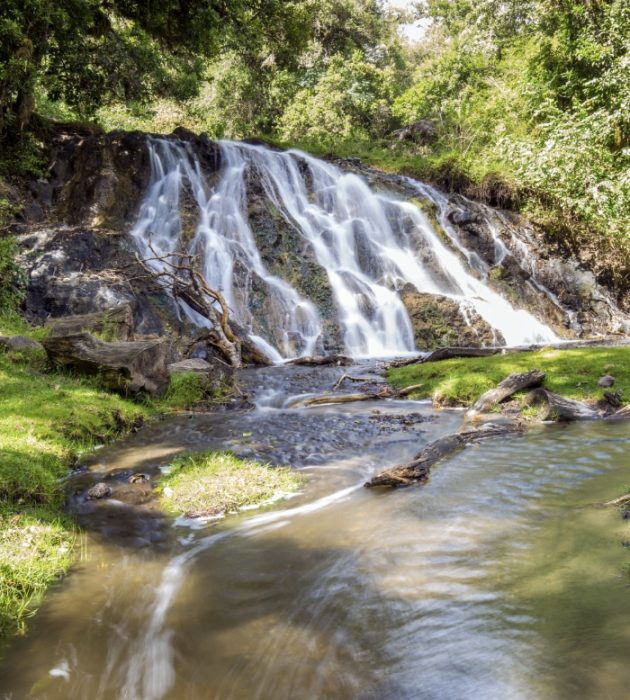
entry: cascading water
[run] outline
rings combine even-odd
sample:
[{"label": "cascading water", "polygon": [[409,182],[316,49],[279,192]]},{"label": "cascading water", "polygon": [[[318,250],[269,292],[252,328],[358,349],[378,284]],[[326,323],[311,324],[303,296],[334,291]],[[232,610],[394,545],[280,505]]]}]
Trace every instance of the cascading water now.
[{"label": "cascading water", "polygon": [[[322,349],[322,324],[316,306],[286,281],[270,273],[264,264],[248,216],[248,177],[258,178],[266,196],[296,236],[299,243],[326,273],[337,311],[345,352],[355,357],[400,355],[414,350],[413,332],[407,311],[398,293],[409,284],[419,292],[446,296],[459,303],[465,318],[471,309],[503,336],[508,345],[557,341],[556,334],[526,311],[518,310],[469,271],[461,257],[443,243],[425,215],[414,204],[372,191],[362,178],[296,150],[280,152],[258,145],[221,141],[221,170],[217,186],[211,189],[202,173],[200,164],[188,145],[167,139],[152,139],[149,144],[153,180],[132,234],[144,256],[168,256],[186,245],[202,257],[205,276],[211,286],[222,291],[236,320],[244,326],[261,349],[274,360],[313,353]],[[193,239],[185,245],[180,211],[183,184],[188,183],[198,210],[198,222]],[[261,318],[260,304],[254,305],[253,285],[264,288],[266,321]],[[472,267],[471,255],[447,233]],[[201,322],[190,309],[185,309],[193,321]]]}]

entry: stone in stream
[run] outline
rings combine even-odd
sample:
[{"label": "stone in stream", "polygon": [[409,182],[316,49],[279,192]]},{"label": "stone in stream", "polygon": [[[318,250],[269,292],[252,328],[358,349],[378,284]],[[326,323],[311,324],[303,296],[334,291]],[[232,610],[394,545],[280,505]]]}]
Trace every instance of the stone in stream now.
[{"label": "stone in stream", "polygon": [[87,492],[86,496],[88,500],[98,500],[109,497],[113,491],[110,486],[103,482],[99,482],[90,488]]}]

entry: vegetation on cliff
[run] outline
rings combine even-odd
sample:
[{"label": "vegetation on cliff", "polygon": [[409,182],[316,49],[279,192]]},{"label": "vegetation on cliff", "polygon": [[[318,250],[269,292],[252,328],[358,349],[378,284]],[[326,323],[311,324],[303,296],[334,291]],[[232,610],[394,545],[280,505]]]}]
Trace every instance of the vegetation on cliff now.
[{"label": "vegetation on cliff", "polygon": [[[0,126],[5,174],[42,171],[36,149],[47,139],[43,121],[32,114],[59,120],[97,120],[103,127],[169,131],[180,124],[215,137],[242,138],[263,135],[286,144],[300,144],[315,152],[359,156],[384,168],[412,173],[495,204],[524,209],[562,247],[578,256],[622,296],[627,291],[630,250],[627,222],[630,218],[630,86],[627,52],[630,33],[630,11],[623,0],[597,2],[534,0],[523,2],[427,0],[410,4],[406,13],[378,0],[343,0],[203,2],[153,5],[147,11],[130,2],[97,3],[89,0],[56,3],[36,0],[4,3],[0,16]],[[414,17],[424,17],[425,30],[420,41],[409,45],[398,36],[398,26]],[[391,131],[422,119],[430,128],[400,141]]]}]

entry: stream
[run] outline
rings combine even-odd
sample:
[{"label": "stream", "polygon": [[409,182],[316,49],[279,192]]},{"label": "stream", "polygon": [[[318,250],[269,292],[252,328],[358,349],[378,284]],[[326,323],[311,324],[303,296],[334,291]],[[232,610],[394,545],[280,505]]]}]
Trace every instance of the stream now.
[{"label": "stream", "polygon": [[[471,446],[436,466],[427,485],[385,493],[361,486],[375,472],[408,459],[430,441],[459,427],[464,414],[456,410],[435,411],[428,402],[389,400],[307,408],[285,408],[295,396],[327,391],[347,368],[276,366],[242,371],[240,382],[256,408],[176,416],[149,425],[136,435],[93,453],[85,470],[73,475],[71,506],[86,529],[81,558],[69,576],[51,591],[24,638],[15,641],[0,664],[0,697],[6,700],[79,698],[269,700],[329,699],[387,700],[627,698],[630,685],[630,528],[617,509],[596,506],[627,488],[630,445],[627,423],[595,422],[535,427],[523,435]],[[228,448],[240,455],[291,464],[310,477],[301,493],[258,510],[247,510],[214,523],[167,521],[139,487],[136,505],[126,505],[116,498],[87,502],[84,489],[102,477],[126,485],[134,472],[153,476],[182,450]],[[382,381],[376,362],[355,365],[350,372]]]}]

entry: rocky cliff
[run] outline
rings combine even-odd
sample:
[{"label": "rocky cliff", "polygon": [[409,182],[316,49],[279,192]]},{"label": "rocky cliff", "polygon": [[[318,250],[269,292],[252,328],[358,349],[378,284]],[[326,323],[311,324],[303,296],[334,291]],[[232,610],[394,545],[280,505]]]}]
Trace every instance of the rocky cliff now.
[{"label": "rocky cliff", "polygon": [[[61,133],[53,144],[49,177],[32,184],[32,198],[16,228],[29,281],[25,312],[34,321],[125,307],[132,310],[131,334],[136,337],[174,336],[184,339],[199,357],[205,352],[190,343],[199,330],[163,287],[139,273],[137,242],[128,234],[136,221],[141,203],[154,178],[145,134],[135,132],[100,135]],[[575,260],[564,258],[547,240],[544,233],[514,213],[492,209],[458,195],[449,195],[402,177],[383,174],[353,160],[335,162],[343,170],[356,173],[376,189],[413,202],[471,273],[516,306],[527,310],[565,339],[630,332],[630,322],[589,270],[581,268]],[[246,213],[261,259],[269,273],[287,282],[317,308],[322,328],[319,352],[344,351],[339,302],[311,244],[262,186],[256,168],[247,175]],[[429,294],[402,283],[397,291],[408,312],[418,350],[448,345],[501,345],[505,340],[476,313],[447,295]],[[237,260],[233,270],[241,288],[247,287],[247,301],[251,332],[278,346],[278,308],[269,302],[269,285],[250,270],[240,270]],[[223,165],[219,146],[207,138],[181,130],[170,136],[195,155],[209,192],[216,185]],[[194,238],[199,215],[189,183],[184,179],[180,201],[181,245]],[[436,269],[432,256],[418,243],[416,254],[437,281],[449,271]]]}]

